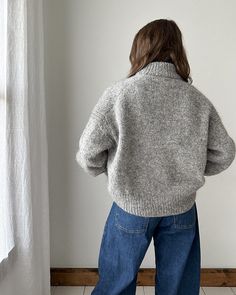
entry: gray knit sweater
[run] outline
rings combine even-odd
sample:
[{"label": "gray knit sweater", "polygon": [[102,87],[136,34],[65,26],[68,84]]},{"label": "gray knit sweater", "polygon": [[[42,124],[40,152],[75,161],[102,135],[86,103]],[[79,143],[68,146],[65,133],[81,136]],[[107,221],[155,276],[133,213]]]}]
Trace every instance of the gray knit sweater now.
[{"label": "gray knit sweater", "polygon": [[187,211],[195,202],[197,190],[205,184],[205,176],[217,174],[229,167],[235,156],[235,144],[233,140],[228,134],[217,111],[210,100],[194,86],[184,81],[176,71],[173,63],[155,61],[148,64],[133,76],[116,81],[103,92],[93,110],[80,138],[76,159],[81,166],[88,174],[96,176],[104,172],[107,177],[108,192],[113,200],[126,211],[132,214],[149,217],[174,215]]}]

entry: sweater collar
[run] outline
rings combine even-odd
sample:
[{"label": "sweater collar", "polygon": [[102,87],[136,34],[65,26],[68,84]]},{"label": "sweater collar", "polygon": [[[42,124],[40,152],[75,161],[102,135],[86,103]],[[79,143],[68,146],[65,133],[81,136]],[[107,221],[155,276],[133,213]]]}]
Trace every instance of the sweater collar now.
[{"label": "sweater collar", "polygon": [[147,74],[159,76],[172,78],[177,79],[182,79],[182,78],[176,71],[175,65],[173,63],[167,62],[153,61],[148,64],[143,68],[136,73],[139,74]]}]

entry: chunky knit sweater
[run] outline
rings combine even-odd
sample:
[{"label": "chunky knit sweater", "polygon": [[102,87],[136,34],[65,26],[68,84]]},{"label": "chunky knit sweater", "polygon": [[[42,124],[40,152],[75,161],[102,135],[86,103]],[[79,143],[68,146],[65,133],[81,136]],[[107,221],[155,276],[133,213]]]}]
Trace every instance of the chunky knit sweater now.
[{"label": "chunky knit sweater", "polygon": [[228,134],[216,109],[210,100],[193,85],[183,80],[172,63],[155,61],[148,64],[133,76],[119,80],[106,88],[99,98],[91,113],[88,121],[79,140],[79,146],[76,156],[76,160],[87,173],[94,176],[104,173],[107,177],[108,192],[113,200],[122,208],[131,214],[148,217],[165,216],[183,213],[192,207],[195,201],[197,190],[205,184],[205,176],[218,174],[230,166],[235,156],[235,144],[233,140]]}]

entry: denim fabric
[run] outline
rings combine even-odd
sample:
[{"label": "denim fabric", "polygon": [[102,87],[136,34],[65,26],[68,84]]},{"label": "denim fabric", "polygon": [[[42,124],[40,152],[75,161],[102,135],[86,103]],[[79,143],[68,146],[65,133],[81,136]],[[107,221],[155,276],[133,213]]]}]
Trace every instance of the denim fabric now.
[{"label": "denim fabric", "polygon": [[201,262],[199,230],[196,203],[187,211],[180,214],[161,217],[145,217],[131,214],[125,211],[114,202],[113,203],[105,224],[100,249],[98,263],[99,279],[91,294],[94,295],[133,295],[136,291],[137,276],[139,269],[150,243],[153,237],[155,253],[156,272],[155,277],[155,294],[162,295],[199,295],[200,289],[200,274]]}]

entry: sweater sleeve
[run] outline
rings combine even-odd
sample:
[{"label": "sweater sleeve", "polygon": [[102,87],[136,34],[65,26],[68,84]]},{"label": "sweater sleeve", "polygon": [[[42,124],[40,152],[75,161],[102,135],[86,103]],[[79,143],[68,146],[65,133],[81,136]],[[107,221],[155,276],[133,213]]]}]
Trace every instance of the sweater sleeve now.
[{"label": "sweater sleeve", "polygon": [[233,161],[235,157],[235,143],[232,139],[227,132],[217,111],[213,105],[211,105],[210,117],[209,118],[208,138],[207,155],[207,160],[204,175],[208,176],[217,174],[223,171],[228,168]]},{"label": "sweater sleeve", "polygon": [[79,146],[78,150],[76,154],[76,159],[79,165],[89,174],[93,176],[96,176],[104,172],[107,176],[107,162],[109,149],[113,146],[114,142],[111,135],[110,128],[106,119],[104,115],[99,113],[94,110],[91,114],[89,119],[85,127],[79,140]]}]

